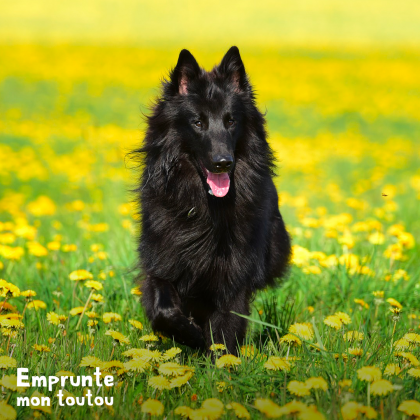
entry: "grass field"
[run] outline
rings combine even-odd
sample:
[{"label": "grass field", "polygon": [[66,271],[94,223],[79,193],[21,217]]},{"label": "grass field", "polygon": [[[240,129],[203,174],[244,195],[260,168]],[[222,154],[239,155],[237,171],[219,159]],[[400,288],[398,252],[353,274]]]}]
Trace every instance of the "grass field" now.
[{"label": "grass field", "polygon": [[[28,24],[21,38],[5,25],[0,32],[6,41],[0,44],[0,294],[0,383],[1,387],[0,420],[17,418],[130,419],[150,417],[204,419],[230,418],[351,419],[406,419],[420,417],[420,269],[419,258],[420,212],[420,50],[401,45],[362,44],[346,47],[322,43],[292,47],[292,42],[260,48],[247,41],[242,56],[258,95],[259,106],[266,111],[271,144],[277,156],[279,204],[293,241],[293,266],[281,289],[260,292],[254,302],[249,331],[240,358],[222,356],[216,348],[216,367],[209,358],[153,334],[141,308],[135,282],[137,219],[130,192],[139,174],[135,164],[126,153],[140,144],[145,126],[142,117],[157,94],[159,81],[175,63],[180,48],[176,44],[146,46],[128,42],[111,45],[100,38],[96,45],[74,41],[44,43],[34,35],[38,29]],[[61,388],[16,388],[16,367],[28,367],[31,375],[91,375],[96,366],[115,378],[115,387],[90,387],[93,395],[114,397],[114,406],[60,407],[56,395]],[[220,43],[205,48],[196,43],[192,50],[199,62],[210,69],[230,45]],[[51,408],[17,407],[17,398],[39,392],[52,398]],[[63,386],[66,392],[81,398],[89,387]],[[400,31],[398,40],[411,36],[413,29],[409,24]],[[12,5],[6,13],[12,23],[17,12]],[[379,39],[387,37],[379,30],[368,29]]]}]

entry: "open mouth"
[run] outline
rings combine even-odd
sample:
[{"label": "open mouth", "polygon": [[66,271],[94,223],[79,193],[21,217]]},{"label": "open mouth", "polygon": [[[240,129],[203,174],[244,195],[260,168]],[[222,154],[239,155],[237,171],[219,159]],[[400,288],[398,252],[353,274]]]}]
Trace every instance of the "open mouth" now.
[{"label": "open mouth", "polygon": [[206,181],[210,187],[209,193],[217,197],[224,197],[228,193],[230,185],[230,180],[229,173],[226,172],[222,173],[213,173],[209,171],[205,168],[203,168],[206,177]]}]

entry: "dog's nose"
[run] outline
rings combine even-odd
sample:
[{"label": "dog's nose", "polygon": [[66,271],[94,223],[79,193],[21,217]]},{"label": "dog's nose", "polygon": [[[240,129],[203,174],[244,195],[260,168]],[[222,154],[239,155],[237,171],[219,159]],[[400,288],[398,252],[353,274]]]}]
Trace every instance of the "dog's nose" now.
[{"label": "dog's nose", "polygon": [[230,155],[217,155],[212,157],[212,161],[213,171],[216,173],[220,173],[227,172],[232,168],[233,162],[233,157]]}]

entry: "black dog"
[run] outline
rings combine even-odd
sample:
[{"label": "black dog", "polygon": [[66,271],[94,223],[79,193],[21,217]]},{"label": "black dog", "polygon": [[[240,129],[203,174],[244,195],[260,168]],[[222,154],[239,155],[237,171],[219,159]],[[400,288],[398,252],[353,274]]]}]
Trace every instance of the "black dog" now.
[{"label": "black dog", "polygon": [[255,291],[275,284],[275,278],[281,277],[287,269],[290,251],[290,241],[278,208],[278,196],[272,180],[274,163],[272,153],[266,140],[265,121],[255,104],[255,98],[237,47],[232,47],[224,57],[221,63],[209,73],[201,69],[189,51],[183,49],[168,81],[163,82],[163,91],[148,119],[148,128],[143,147],[135,152],[142,154],[144,167],[139,188],[142,226],[139,248],[142,270],[147,275],[142,285],[143,305],[154,330],[159,331],[181,343],[197,348],[208,349],[212,342],[225,343],[229,352],[236,353],[238,344],[245,336],[247,321],[230,311],[248,315],[250,301]]}]

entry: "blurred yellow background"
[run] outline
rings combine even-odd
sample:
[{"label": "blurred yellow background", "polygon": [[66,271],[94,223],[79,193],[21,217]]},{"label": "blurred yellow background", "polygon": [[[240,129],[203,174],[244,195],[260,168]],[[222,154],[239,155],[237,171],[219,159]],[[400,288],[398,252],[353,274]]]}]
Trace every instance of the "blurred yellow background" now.
[{"label": "blurred yellow background", "polygon": [[244,1],[235,0],[227,1],[216,0],[211,2],[184,0],[177,1],[163,0],[158,1],[132,0],[76,0],[65,2],[46,0],[28,0],[6,1],[1,1],[0,25],[0,38],[8,42],[20,41],[29,42],[125,43],[139,45],[184,46],[225,48],[231,44],[239,44],[242,48],[246,46],[274,47],[280,44],[365,45],[399,44],[405,47],[418,45],[420,41],[420,6],[417,0],[355,0],[351,1],[335,0],[302,0],[286,1],[282,0]]}]

